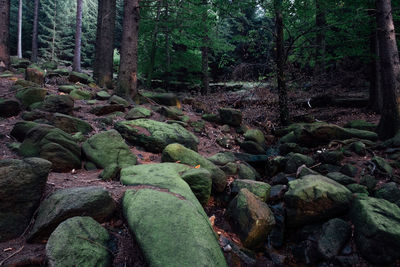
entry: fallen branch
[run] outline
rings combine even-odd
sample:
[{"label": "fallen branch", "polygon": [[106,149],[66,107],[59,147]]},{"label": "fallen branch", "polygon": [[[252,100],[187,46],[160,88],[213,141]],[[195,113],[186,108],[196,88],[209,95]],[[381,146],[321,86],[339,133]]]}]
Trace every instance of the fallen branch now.
[{"label": "fallen branch", "polygon": [[24,247],[23,245],[22,247],[15,252],[10,255],[4,259],[0,262],[0,266],[3,266],[4,263],[11,258],[22,251]]}]

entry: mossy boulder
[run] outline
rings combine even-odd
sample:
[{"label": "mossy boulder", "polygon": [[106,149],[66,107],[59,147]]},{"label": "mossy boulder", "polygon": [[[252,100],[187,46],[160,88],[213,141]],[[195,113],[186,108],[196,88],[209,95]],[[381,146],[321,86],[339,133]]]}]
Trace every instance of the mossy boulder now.
[{"label": "mossy boulder", "polygon": [[350,214],[351,215],[351,219],[355,227],[355,239],[358,250],[365,259],[374,264],[383,265],[387,265],[392,263],[396,260],[400,258],[400,208],[394,204],[382,199],[358,196],[354,201]]},{"label": "mossy boulder", "polygon": [[117,112],[124,112],[125,110],[124,106],[123,105],[115,104],[107,104],[103,105],[97,105],[92,108],[91,107],[90,113],[94,114],[98,116],[101,116]]},{"label": "mossy boulder", "polygon": [[289,182],[289,189],[284,198],[287,210],[287,223],[289,227],[295,227],[321,220],[332,218],[347,211],[350,205],[352,198],[352,193],[344,186],[328,178],[321,175],[308,175],[300,179]]},{"label": "mossy boulder", "polygon": [[207,170],[203,168],[199,168],[197,169],[192,169],[185,172],[181,175],[182,179],[188,184],[195,195],[201,204],[206,205],[211,195],[212,183],[211,173]]},{"label": "mossy boulder", "polygon": [[339,151],[323,151],[319,156],[321,162],[327,164],[340,165],[340,163],[343,159],[344,157],[343,152]]},{"label": "mossy boulder", "polygon": [[93,96],[91,92],[86,90],[78,89],[73,89],[69,94],[72,99],[77,100],[89,100],[93,98]]},{"label": "mossy boulder", "polygon": [[152,113],[149,109],[139,106],[132,109],[126,114],[125,119],[129,120],[133,120],[142,118],[146,118],[150,117]]},{"label": "mossy boulder", "polygon": [[27,121],[18,121],[14,126],[10,134],[13,137],[18,141],[21,142],[25,139],[26,135],[29,131],[39,125],[38,124],[38,123]]},{"label": "mossy boulder", "polygon": [[288,158],[286,162],[285,171],[287,173],[296,173],[298,168],[303,165],[310,167],[314,164],[314,160],[312,158],[302,154],[298,153],[293,153],[295,154],[290,154],[286,157]]},{"label": "mossy boulder", "polygon": [[58,67],[58,63],[55,61],[46,61],[41,64],[41,68],[47,70],[56,70]]},{"label": "mossy boulder", "polygon": [[395,204],[400,207],[400,190],[395,182],[390,182],[388,183],[383,185],[375,192],[375,196],[378,198],[381,198],[391,202]]},{"label": "mossy boulder", "polygon": [[140,103],[147,103],[149,98],[150,99],[159,104],[169,106],[176,106],[179,102],[176,95],[172,93],[162,93],[147,91],[142,91],[137,97],[137,101]]},{"label": "mossy boulder", "polygon": [[48,112],[55,113],[72,114],[74,106],[74,102],[72,98],[70,96],[66,95],[50,95],[46,97],[45,96],[41,109],[46,111]]},{"label": "mossy boulder", "polygon": [[89,216],[102,223],[112,215],[116,208],[116,204],[108,191],[101,187],[93,186],[91,187],[83,187],[62,189],[55,192],[42,202],[39,208],[36,220],[28,237],[29,242],[39,242],[42,240],[47,239],[57,226],[62,222],[69,218],[76,216]]},{"label": "mossy boulder", "polygon": [[264,135],[262,131],[258,129],[250,129],[246,131],[244,135],[245,139],[245,140],[252,141],[253,141],[261,145],[264,145],[265,141],[265,139]]},{"label": "mossy boulder", "polygon": [[259,175],[255,169],[248,164],[246,163],[242,163],[238,164],[238,177],[239,179],[250,180],[255,180],[260,177],[259,176]]},{"label": "mossy boulder", "polygon": [[215,164],[221,166],[225,165],[229,163],[232,163],[236,161],[235,155],[231,152],[220,152],[222,153],[218,153],[208,158],[208,160],[209,160]]},{"label": "mossy boulder", "polygon": [[20,113],[21,109],[19,102],[15,100],[11,99],[4,99],[0,98],[0,117],[7,118],[18,115]]},{"label": "mossy boulder", "polygon": [[125,99],[116,95],[114,95],[110,98],[109,98],[108,102],[111,104],[116,104],[124,106],[125,108],[130,106],[130,103]]},{"label": "mossy boulder", "polygon": [[164,150],[162,154],[162,162],[178,162],[189,165],[194,167],[199,165],[203,168],[209,171],[211,175],[213,185],[213,189],[218,192],[222,192],[225,188],[226,184],[226,178],[225,173],[210,161],[205,158],[196,152],[183,146],[183,145],[177,143],[171,144],[167,146]]},{"label": "mossy boulder", "polygon": [[103,100],[107,100],[111,98],[111,96],[107,91],[103,90],[104,91],[100,91],[96,93],[96,99]]},{"label": "mossy boulder", "polygon": [[73,217],[60,224],[51,235],[46,245],[46,255],[48,259],[49,266],[53,267],[60,266],[80,266],[91,267],[89,266],[105,267],[110,266],[112,262],[112,256],[111,251],[108,247],[111,238],[108,232],[100,224],[90,217]]},{"label": "mossy boulder", "polygon": [[11,66],[15,69],[27,68],[31,63],[28,59],[23,58],[19,58],[15,56],[11,56],[10,59]]},{"label": "mossy boulder", "polygon": [[238,194],[229,204],[227,212],[232,221],[239,232],[239,236],[244,246],[248,248],[254,249],[262,246],[266,242],[268,234],[269,234],[275,224],[275,219],[273,214],[266,203],[262,201],[248,190],[245,188],[240,190]]},{"label": "mossy boulder", "polygon": [[266,202],[269,197],[270,193],[271,187],[269,184],[262,182],[249,180],[237,179],[232,183],[232,193],[239,193],[241,189],[245,188],[258,197],[264,202]]},{"label": "mossy boulder", "polygon": [[124,138],[134,145],[138,145],[142,146],[147,150],[153,152],[160,152],[168,145],[174,143],[179,143],[193,150],[197,151],[198,139],[194,134],[188,131],[180,125],[176,124],[169,124],[147,119],[138,119],[131,121],[124,121],[116,123],[114,127],[118,131],[119,131]]},{"label": "mossy boulder", "polygon": [[373,132],[376,130],[377,126],[376,124],[371,123],[364,120],[354,120],[349,122],[344,125],[344,128],[351,128],[360,130],[364,130]]},{"label": "mossy boulder", "polygon": [[383,172],[383,173],[388,175],[391,176],[393,175],[393,169],[389,163],[384,159],[380,157],[376,156],[374,157],[373,157],[371,161],[375,164],[379,171]]},{"label": "mossy boulder", "polygon": [[51,169],[51,163],[46,160],[38,158],[28,158],[23,160],[11,159],[0,160],[0,197],[3,201],[0,202],[0,242],[15,238],[21,235],[29,224],[34,213],[39,205],[41,197],[45,190],[48,175]]},{"label": "mossy boulder", "polygon": [[265,154],[266,152],[265,148],[263,146],[256,142],[252,141],[245,141],[240,144],[240,148],[244,151],[250,154],[254,154],[256,155],[261,154]]},{"label": "mossy boulder", "polygon": [[60,129],[70,134],[80,132],[84,134],[87,134],[93,131],[93,129],[91,125],[85,121],[81,119],[71,116],[59,113],[55,113],[52,118],[51,120],[54,125],[55,126]]},{"label": "mossy boulder", "polygon": [[322,232],[320,237],[318,241],[318,250],[322,255],[326,259],[331,259],[336,256],[339,255],[340,251],[346,243],[351,237],[351,228],[348,222],[338,218],[334,218],[325,223],[322,228]]},{"label": "mossy boulder", "polygon": [[339,172],[332,172],[325,175],[329,178],[343,185],[347,185],[355,183],[356,181],[355,179],[344,174]]},{"label": "mossy boulder", "polygon": [[223,124],[227,124],[231,126],[237,127],[241,125],[242,121],[242,113],[240,110],[229,108],[220,108],[219,110],[220,122]]},{"label": "mossy boulder", "polygon": [[70,72],[68,78],[70,82],[75,83],[79,83],[77,82],[84,84],[88,84],[94,81],[89,75],[83,73],[75,72]]},{"label": "mossy boulder", "polygon": [[43,85],[44,83],[46,74],[44,70],[39,67],[38,65],[34,64],[32,64],[26,68],[25,75],[25,79],[28,81],[30,81],[40,85]]},{"label": "mossy boulder", "polygon": [[75,85],[61,85],[60,87],[59,85],[58,91],[63,93],[67,93],[68,94],[72,92],[73,90],[78,89]]},{"label": "mossy boulder", "polygon": [[213,123],[219,122],[219,116],[216,114],[203,114],[202,117],[203,120],[210,122],[215,122]]},{"label": "mossy boulder", "polygon": [[18,91],[16,94],[16,98],[26,107],[28,107],[34,103],[38,102],[42,102],[44,100],[47,93],[47,89],[31,87]]}]

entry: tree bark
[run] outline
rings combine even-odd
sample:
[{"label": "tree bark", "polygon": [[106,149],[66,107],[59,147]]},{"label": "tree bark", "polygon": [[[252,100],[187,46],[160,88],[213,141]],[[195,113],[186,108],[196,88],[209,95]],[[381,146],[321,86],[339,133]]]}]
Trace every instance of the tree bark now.
[{"label": "tree bark", "polygon": [[282,125],[287,125],[289,122],[289,116],[288,105],[286,84],[285,80],[284,71],[285,66],[284,43],[283,25],[282,4],[282,0],[274,0],[274,4],[276,19],[276,56],[277,74],[277,78],[279,101],[279,105],[280,121]]},{"label": "tree bark", "polygon": [[77,72],[81,72],[81,46],[82,26],[82,0],[77,0],[77,5],[76,22],[75,43],[74,53],[73,66],[73,70]]},{"label": "tree bark", "polygon": [[113,62],[114,40],[114,35],[116,12],[116,0],[99,0],[98,9],[97,31],[96,38],[96,48],[94,66],[94,77],[98,85],[102,87],[112,88],[113,70]]},{"label": "tree bark", "polygon": [[52,45],[51,50],[52,48],[51,57],[51,61],[55,60],[55,44],[57,25],[57,0],[55,0],[54,3],[54,8],[53,23],[52,40]]},{"label": "tree bark", "polygon": [[324,60],[326,48],[325,35],[326,20],[324,2],[326,0],[315,0],[316,12],[316,25],[317,29],[316,40],[315,63],[316,61],[315,68],[315,74],[319,75],[325,73],[325,67]]},{"label": "tree bark", "polygon": [[128,99],[130,98],[132,99],[136,96],[137,92],[137,84],[138,80],[137,65],[138,40],[139,26],[140,14],[139,9],[139,0],[124,0],[124,9],[123,30],[121,46],[121,55],[118,86],[116,92],[119,95]]},{"label": "tree bark", "polygon": [[0,71],[9,68],[10,61],[9,50],[9,31],[10,9],[10,0],[0,0],[0,55]]},{"label": "tree bark", "polygon": [[207,25],[208,13],[208,5],[207,0],[203,0],[202,2],[203,6],[202,23],[203,21],[204,31],[204,35],[202,39],[203,45],[201,48],[202,58],[202,87],[201,94],[204,95],[208,95],[210,90],[209,85],[209,75],[208,71],[209,65],[209,58],[208,53],[209,47],[209,41]]},{"label": "tree bark", "polygon": [[39,5],[39,0],[35,0],[34,7],[34,18],[33,23],[32,42],[32,48],[31,61],[33,62],[37,62],[38,50],[38,23]]},{"label": "tree bark", "polygon": [[[380,113],[382,108],[381,80],[380,66],[379,55],[379,45],[377,35],[376,25],[373,26],[370,38],[370,53],[372,57],[370,62],[369,75],[369,101],[368,108],[376,113]],[[372,17],[376,17],[376,13],[374,9],[370,9],[367,14]]]},{"label": "tree bark", "polygon": [[383,105],[381,113],[381,118],[378,127],[378,134],[381,139],[387,139],[392,137],[397,133],[400,128],[400,116],[399,114],[397,96],[398,84],[396,75],[400,66],[394,26],[392,15],[391,0],[376,0],[377,15],[376,13],[378,34],[381,75],[381,85],[383,100]]},{"label": "tree bark", "polygon": [[23,5],[22,0],[19,0],[18,15],[18,39],[17,52],[17,56],[20,60],[22,57],[22,13]]},{"label": "tree bark", "polygon": [[155,64],[155,58],[157,46],[157,38],[159,30],[160,13],[161,13],[162,0],[158,0],[158,3],[156,16],[155,21],[155,25],[152,36],[152,44],[150,52],[150,61],[147,76],[146,88],[151,88],[151,83],[152,81]]},{"label": "tree bark", "polygon": [[165,2],[165,39],[166,59],[166,71],[164,75],[165,75],[165,88],[168,88],[169,86],[170,77],[171,71],[171,65],[170,46],[170,41],[168,20],[169,16],[169,7],[168,0],[164,0]]}]

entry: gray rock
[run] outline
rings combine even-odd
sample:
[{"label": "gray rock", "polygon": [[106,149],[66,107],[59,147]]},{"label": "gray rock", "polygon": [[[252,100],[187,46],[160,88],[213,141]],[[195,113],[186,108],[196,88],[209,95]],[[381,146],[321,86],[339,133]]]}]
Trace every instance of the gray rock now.
[{"label": "gray rock", "polygon": [[323,225],[321,237],[318,241],[318,249],[325,259],[330,259],[335,256],[339,255],[340,251],[345,244],[350,238],[351,232],[351,227],[347,222],[337,218],[330,220]]}]

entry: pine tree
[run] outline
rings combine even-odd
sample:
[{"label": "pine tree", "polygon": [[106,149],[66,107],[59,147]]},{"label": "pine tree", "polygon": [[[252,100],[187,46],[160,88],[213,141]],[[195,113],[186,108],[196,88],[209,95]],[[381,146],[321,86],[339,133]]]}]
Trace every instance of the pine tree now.
[{"label": "pine tree", "polygon": [[10,0],[1,0],[0,3],[1,3],[0,8],[0,14],[3,14],[0,18],[0,70],[9,68],[8,67],[10,62],[8,41],[9,37],[9,24],[10,4]]}]

